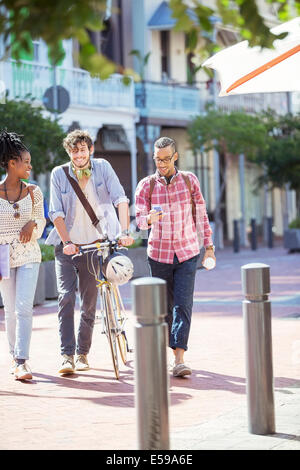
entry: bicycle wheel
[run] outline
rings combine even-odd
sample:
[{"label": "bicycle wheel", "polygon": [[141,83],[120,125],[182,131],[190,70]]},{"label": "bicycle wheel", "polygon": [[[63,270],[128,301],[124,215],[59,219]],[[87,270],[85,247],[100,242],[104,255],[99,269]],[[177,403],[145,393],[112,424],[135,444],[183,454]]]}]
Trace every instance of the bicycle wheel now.
[{"label": "bicycle wheel", "polygon": [[104,317],[106,332],[106,336],[107,336],[111,352],[112,360],[116,379],[119,379],[119,369],[117,352],[116,339],[116,329],[114,324],[113,326],[113,321],[114,313],[112,304],[110,296],[108,289],[103,289],[104,305],[104,313],[105,317]]},{"label": "bicycle wheel", "polygon": [[128,347],[126,335],[123,323],[125,314],[123,313],[123,309],[121,305],[120,295],[117,287],[112,285],[112,289],[111,293],[113,297],[113,300],[115,308],[116,315],[115,316],[117,320],[118,328],[117,342],[121,358],[125,366],[127,363],[127,353]]}]

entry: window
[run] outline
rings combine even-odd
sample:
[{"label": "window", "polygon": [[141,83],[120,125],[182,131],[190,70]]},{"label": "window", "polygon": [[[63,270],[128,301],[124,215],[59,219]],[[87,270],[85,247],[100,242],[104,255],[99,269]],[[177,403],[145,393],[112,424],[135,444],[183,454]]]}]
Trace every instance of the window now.
[{"label": "window", "polygon": [[163,80],[169,77],[170,75],[170,56],[169,52],[170,42],[170,35],[169,31],[161,31],[161,64],[162,78]]}]

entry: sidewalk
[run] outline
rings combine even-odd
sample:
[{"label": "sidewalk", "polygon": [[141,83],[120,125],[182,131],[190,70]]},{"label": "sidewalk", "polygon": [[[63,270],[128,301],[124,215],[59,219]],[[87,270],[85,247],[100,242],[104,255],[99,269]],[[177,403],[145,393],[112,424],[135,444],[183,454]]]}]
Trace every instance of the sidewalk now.
[{"label": "sidewalk", "polygon": [[[300,449],[300,254],[289,254],[282,248],[278,247],[273,249],[261,248],[254,252],[245,249],[236,254],[229,248],[217,253],[217,268],[211,271],[198,270],[197,274],[192,324],[189,347],[186,358],[193,370],[193,376],[184,379],[170,377],[170,403],[169,412],[171,449]],[[56,302],[51,301],[35,308],[30,363],[34,376],[32,383],[20,383],[7,373],[10,363],[4,326],[3,308],[0,312],[0,449],[106,449],[131,450],[136,449],[136,412],[134,406],[134,355],[130,355],[128,366],[121,366],[121,378],[119,382],[114,379],[106,338],[99,334],[99,325],[95,325],[93,343],[89,359],[92,368],[86,372],[79,372],[71,376],[61,377],[56,373],[60,364],[58,326],[56,312]],[[263,262],[271,266],[271,284],[273,356],[276,432],[273,436],[256,436],[248,433],[247,411],[245,385],[245,359],[240,266],[251,262]],[[135,321],[131,311],[131,290],[129,285],[121,288],[129,318],[128,327],[129,339],[132,345]]]}]

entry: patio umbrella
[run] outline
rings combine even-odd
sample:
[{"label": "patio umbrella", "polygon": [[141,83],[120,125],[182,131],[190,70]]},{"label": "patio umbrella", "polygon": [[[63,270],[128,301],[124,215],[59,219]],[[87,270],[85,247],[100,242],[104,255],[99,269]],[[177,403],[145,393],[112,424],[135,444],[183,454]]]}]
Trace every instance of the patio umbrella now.
[{"label": "patio umbrella", "polygon": [[252,48],[248,46],[248,41],[243,41],[235,45],[221,51],[205,61],[202,65],[214,69],[218,72],[221,84],[221,90],[218,96],[224,96],[236,94],[300,91],[300,17],[296,18],[271,29],[271,32],[276,35],[286,32],[289,34],[282,40],[275,40],[273,44],[274,49],[263,49],[257,46]]}]

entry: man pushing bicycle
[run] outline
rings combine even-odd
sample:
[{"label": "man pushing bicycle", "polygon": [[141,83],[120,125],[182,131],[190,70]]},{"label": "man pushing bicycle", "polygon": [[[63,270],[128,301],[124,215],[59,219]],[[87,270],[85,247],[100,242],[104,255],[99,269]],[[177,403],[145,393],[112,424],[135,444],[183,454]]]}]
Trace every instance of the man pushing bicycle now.
[{"label": "man pushing bicycle", "polygon": [[[121,232],[119,241],[122,246],[129,246],[135,241],[129,235],[128,200],[117,176],[109,163],[103,159],[91,159],[94,149],[92,138],[86,131],[76,130],[67,135],[63,142],[64,147],[70,158],[70,163],[55,167],[51,174],[49,216],[54,226],[45,243],[55,246],[55,261],[58,295],[58,311],[59,327],[62,361],[58,374],[72,374],[75,370],[80,371],[90,369],[87,356],[90,350],[95,319],[97,296],[98,291],[94,277],[88,268],[90,253],[86,253],[79,257],[71,257],[76,253],[78,246],[99,242],[107,238],[112,240]],[[74,316],[76,295],[77,279],[80,299],[80,320],[76,341],[75,337]],[[113,206],[118,208],[118,218]]]}]

